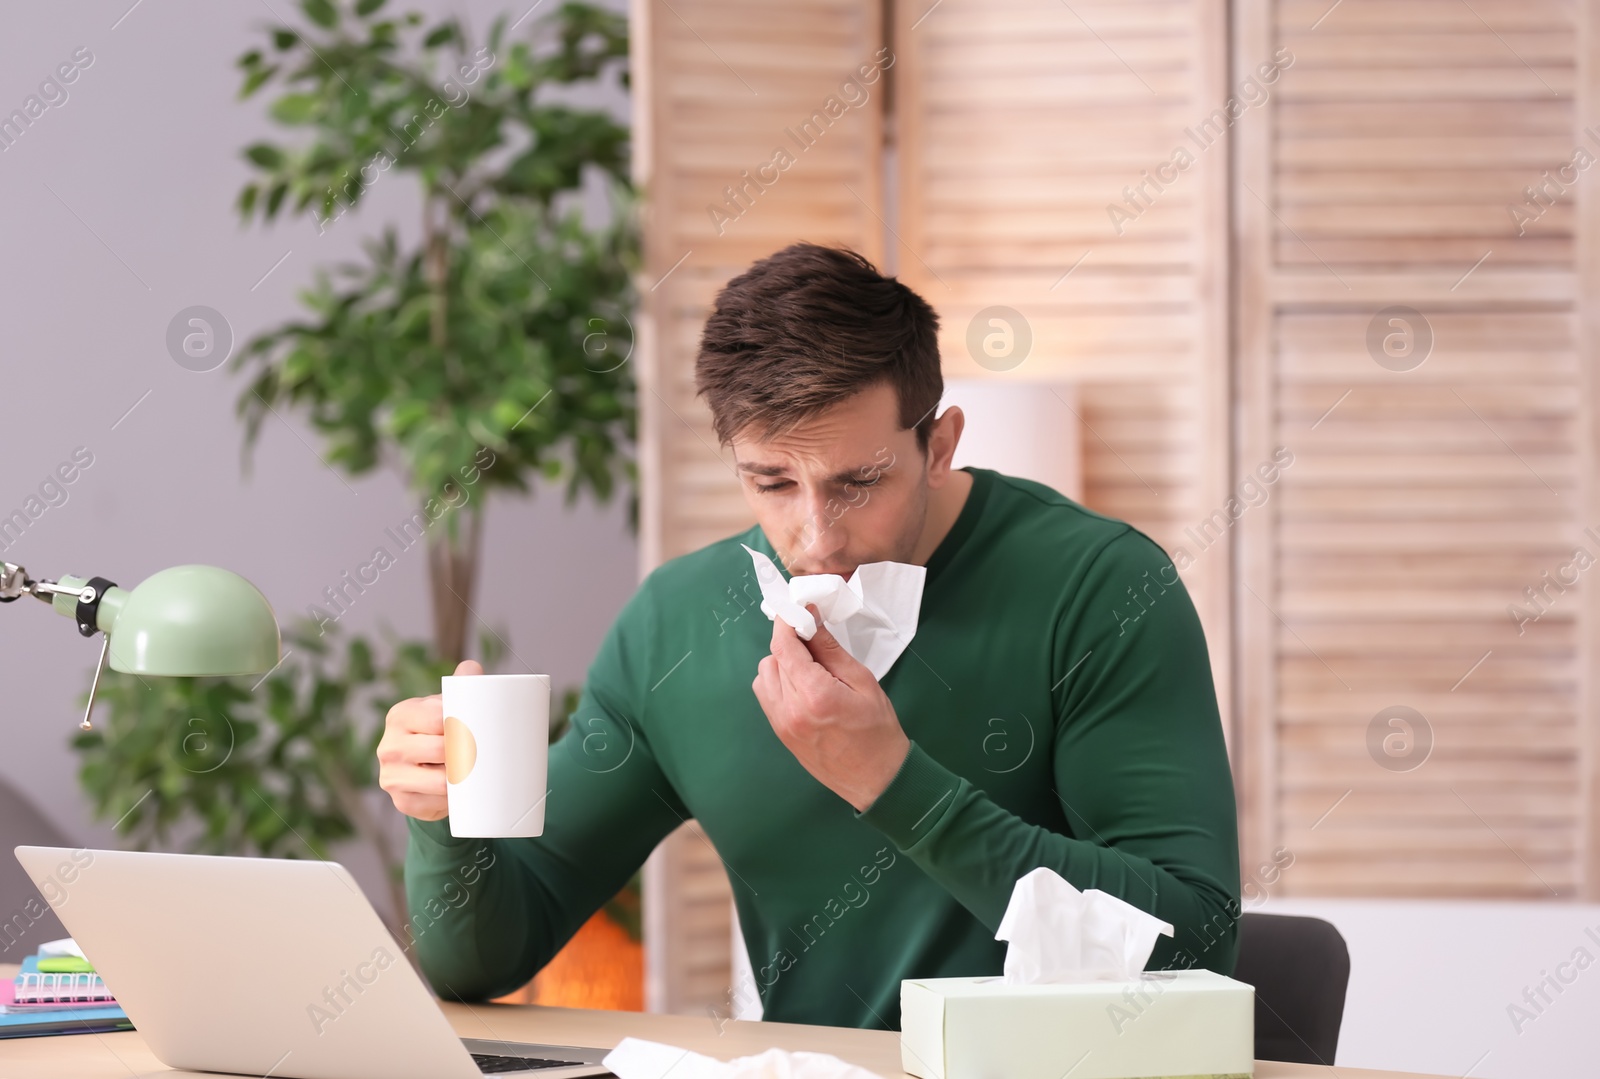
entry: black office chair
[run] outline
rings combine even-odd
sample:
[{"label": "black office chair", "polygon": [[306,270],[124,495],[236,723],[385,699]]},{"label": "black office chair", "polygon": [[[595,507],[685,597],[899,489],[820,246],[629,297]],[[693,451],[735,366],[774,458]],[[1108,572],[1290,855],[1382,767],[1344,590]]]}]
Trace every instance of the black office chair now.
[{"label": "black office chair", "polygon": [[0,778],[0,963],[19,963],[42,942],[67,936],[65,929],[15,857],[13,847],[21,845],[73,846],[66,836],[27,799],[4,780]]},{"label": "black office chair", "polygon": [[1244,913],[1239,923],[1239,953],[1234,978],[1255,987],[1255,1055],[1257,1059],[1324,1065],[1334,1064],[1350,971],[1349,953],[1344,940],[1334,925],[1318,918]]}]

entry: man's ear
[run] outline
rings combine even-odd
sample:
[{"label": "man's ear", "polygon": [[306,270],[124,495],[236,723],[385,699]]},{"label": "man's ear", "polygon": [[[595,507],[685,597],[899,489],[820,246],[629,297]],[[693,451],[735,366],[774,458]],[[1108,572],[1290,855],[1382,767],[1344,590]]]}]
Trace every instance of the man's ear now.
[{"label": "man's ear", "polygon": [[949,478],[953,456],[964,427],[964,415],[959,407],[952,405],[935,419],[930,431],[928,447],[928,483],[931,488],[940,487]]}]

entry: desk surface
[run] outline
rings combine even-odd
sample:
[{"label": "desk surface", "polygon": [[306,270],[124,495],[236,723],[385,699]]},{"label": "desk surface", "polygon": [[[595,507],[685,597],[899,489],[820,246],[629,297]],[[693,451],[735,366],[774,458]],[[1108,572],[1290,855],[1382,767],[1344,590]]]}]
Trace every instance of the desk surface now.
[{"label": "desk surface", "polygon": [[[726,1022],[720,1030],[712,1018],[509,1005],[466,1005],[446,1002],[442,1007],[457,1032],[465,1037],[610,1047],[626,1035],[664,1042],[725,1060],[774,1047],[830,1053],[891,1079],[902,1077],[897,1033],[891,1032],[778,1023]],[[169,1071],[152,1055],[137,1032],[0,1040],[0,1074],[7,1079],[126,1079],[151,1075],[216,1079],[213,1073]],[[1254,1079],[1336,1079],[1332,1068],[1258,1061]],[[1337,1079],[1410,1079],[1411,1073],[1338,1068]],[[12,977],[16,965],[0,965],[0,977]]]}]

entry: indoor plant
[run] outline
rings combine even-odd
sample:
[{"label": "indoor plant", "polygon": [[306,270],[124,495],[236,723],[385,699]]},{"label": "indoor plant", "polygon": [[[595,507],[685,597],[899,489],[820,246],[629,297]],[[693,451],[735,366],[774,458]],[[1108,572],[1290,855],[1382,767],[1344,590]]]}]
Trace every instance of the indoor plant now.
[{"label": "indoor plant", "polygon": [[[328,441],[327,461],[355,476],[387,463],[402,472],[420,508],[443,503],[489,450],[493,462],[481,471],[483,485],[527,492],[532,475],[566,479],[569,499],[586,489],[604,499],[634,471],[622,447],[635,433],[628,321],[638,240],[627,168],[627,130],[604,113],[546,100],[545,90],[626,75],[627,27],[619,15],[568,2],[539,24],[555,44],[543,52],[504,39],[504,19],[495,21],[482,48],[472,48],[454,19],[424,30],[420,17],[382,18],[383,0],[361,0],[347,13],[328,0],[303,0],[313,31],[272,28],[272,47],[240,57],[246,97],[274,87],[273,117],[308,134],[294,147],[259,141],[244,151],[260,175],[239,194],[241,215],[270,221],[282,212],[312,214],[325,232],[389,173],[411,173],[422,188],[421,243],[406,250],[392,227],[367,247],[367,260],[324,275],[304,297],[312,317],[255,337],[231,363],[254,374],[239,403],[249,449],[271,407],[299,406]],[[446,507],[428,537],[436,648],[443,659],[462,656],[481,538],[482,499],[468,499],[462,512]],[[612,222],[589,227],[574,204],[586,175],[599,176],[613,198]]]},{"label": "indoor plant", "polygon": [[[396,910],[404,910],[397,853],[367,811],[385,702],[428,693],[464,654],[482,536],[483,495],[497,487],[529,492],[535,478],[564,481],[569,501],[585,490],[604,500],[633,481],[634,391],[628,359],[637,246],[626,129],[602,111],[552,101],[550,91],[617,78],[626,86],[626,26],[620,15],[571,2],[531,25],[528,39],[512,41],[502,18],[476,47],[455,18],[426,27],[418,14],[387,18],[383,0],[302,0],[305,26],[267,26],[265,44],[240,56],[244,98],[272,90],[271,116],[304,135],[291,144],[256,142],[244,151],[257,173],[237,199],[244,221],[309,214],[322,234],[338,224],[372,185],[410,174],[422,195],[421,240],[409,249],[392,226],[365,246],[365,261],[320,273],[303,297],[306,317],[261,334],[242,346],[230,365],[250,378],[237,406],[245,425],[245,465],[265,415],[279,407],[302,410],[326,441],[325,461],[353,476],[387,465],[401,473],[417,505],[416,528],[427,540],[433,621],[431,642],[390,639],[387,661],[363,638],[340,633],[337,612],[317,607],[286,633],[287,660],[257,688],[226,680],[167,679],[157,692],[107,672],[104,731],[79,736],[83,782],[96,796],[96,811],[143,844],[185,831],[191,850],[323,858],[332,842],[364,839],[387,868]],[[610,196],[610,220],[588,224],[576,202],[586,179]],[[637,887],[609,907],[637,933]],[[480,637],[486,670],[500,655],[498,634]]]}]

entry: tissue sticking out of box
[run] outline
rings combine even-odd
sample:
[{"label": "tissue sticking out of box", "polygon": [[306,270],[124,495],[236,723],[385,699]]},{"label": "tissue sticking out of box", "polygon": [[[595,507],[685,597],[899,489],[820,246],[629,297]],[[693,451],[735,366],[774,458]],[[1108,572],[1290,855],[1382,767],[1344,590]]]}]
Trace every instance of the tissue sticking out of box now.
[{"label": "tissue sticking out of box", "polygon": [[1174,926],[1098,889],[1079,890],[1051,869],[1041,866],[1018,879],[995,938],[1008,942],[1003,981],[1009,984],[1052,984],[1137,979],[1147,963],[1158,935],[1174,936]]},{"label": "tissue sticking out of box", "polygon": [[626,1036],[601,1062],[621,1079],[883,1079],[878,1075],[828,1054],[774,1049],[726,1062],[669,1045]]},{"label": "tissue sticking out of box", "polygon": [[763,597],[760,610],[772,621],[780,617],[808,642],[816,634],[816,620],[805,606],[815,604],[823,623],[850,655],[869,669],[880,681],[915,636],[926,573],[924,566],[888,561],[859,565],[848,580],[836,574],[795,575],[786,582],[771,558],[742,544],[752,558]]}]

